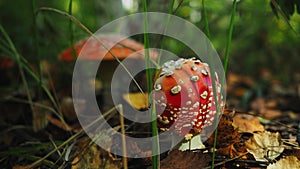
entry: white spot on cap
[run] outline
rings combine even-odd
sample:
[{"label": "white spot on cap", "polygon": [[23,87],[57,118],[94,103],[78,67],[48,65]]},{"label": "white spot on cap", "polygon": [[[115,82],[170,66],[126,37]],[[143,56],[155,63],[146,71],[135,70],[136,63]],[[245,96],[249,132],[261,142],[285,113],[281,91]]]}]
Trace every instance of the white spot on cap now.
[{"label": "white spot on cap", "polygon": [[194,60],[194,63],[198,64],[196,63],[201,63],[201,61],[199,60]]},{"label": "white spot on cap", "polygon": [[218,86],[218,93],[221,93],[221,88],[222,87]]},{"label": "white spot on cap", "polygon": [[191,124],[184,124],[183,127],[191,127]]},{"label": "white spot on cap", "polygon": [[175,69],[181,69],[181,64],[176,64],[175,67]]},{"label": "white spot on cap", "polygon": [[202,123],[202,121],[199,121],[196,126],[199,127]]},{"label": "white spot on cap", "polygon": [[182,110],[188,110],[188,108],[186,107],[182,107]]},{"label": "white spot on cap", "polygon": [[194,71],[196,71],[198,68],[194,65],[190,68]]},{"label": "white spot on cap", "polygon": [[195,108],[199,107],[199,102],[196,102],[193,106],[193,108]]},{"label": "white spot on cap", "polygon": [[199,80],[199,77],[196,75],[192,76],[191,76],[190,80],[193,82],[195,82]]},{"label": "white spot on cap", "polygon": [[160,84],[156,84],[154,87],[154,89],[157,91],[162,89],[160,88],[162,88]]},{"label": "white spot on cap", "polygon": [[204,69],[203,70],[202,68],[201,73],[206,76],[208,75],[208,72]]},{"label": "white spot on cap", "polygon": [[179,85],[174,86],[171,90],[171,93],[174,94],[178,94],[181,90],[181,86]]},{"label": "white spot on cap", "polygon": [[215,74],[216,81],[219,81],[218,75],[216,71]]},{"label": "white spot on cap", "polygon": [[187,101],[186,104],[187,106],[192,104],[192,101]]},{"label": "white spot on cap", "polygon": [[173,71],[169,71],[164,74],[167,76],[167,77],[173,75],[175,73]]},{"label": "white spot on cap", "polygon": [[188,111],[182,111],[182,114],[184,114],[188,113]]},{"label": "white spot on cap", "polygon": [[208,95],[208,93],[209,92],[205,91],[200,95],[202,97],[200,98],[206,99]]}]

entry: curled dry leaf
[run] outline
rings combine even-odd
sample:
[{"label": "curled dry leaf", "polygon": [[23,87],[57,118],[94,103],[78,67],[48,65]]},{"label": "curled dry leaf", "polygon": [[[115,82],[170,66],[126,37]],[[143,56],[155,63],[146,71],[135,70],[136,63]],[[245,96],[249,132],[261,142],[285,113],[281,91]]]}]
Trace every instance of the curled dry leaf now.
[{"label": "curled dry leaf", "polygon": [[233,119],[233,126],[238,127],[240,131],[244,132],[248,132],[252,133],[256,131],[263,131],[265,130],[264,127],[260,122],[258,118],[254,116],[246,114],[236,114]]},{"label": "curled dry leaf", "polygon": [[280,133],[272,133],[267,131],[263,131],[265,132],[254,133],[253,137],[247,141],[246,142],[247,151],[253,155],[257,161],[266,161],[273,160],[277,157],[282,153],[284,149],[283,147],[283,143],[279,134]]},{"label": "curled dry leaf", "polygon": [[294,156],[288,156],[286,157],[281,159],[275,163],[274,164],[270,164],[267,168],[268,169],[281,169],[285,168],[290,169],[299,169],[300,167],[300,162],[298,158]]}]

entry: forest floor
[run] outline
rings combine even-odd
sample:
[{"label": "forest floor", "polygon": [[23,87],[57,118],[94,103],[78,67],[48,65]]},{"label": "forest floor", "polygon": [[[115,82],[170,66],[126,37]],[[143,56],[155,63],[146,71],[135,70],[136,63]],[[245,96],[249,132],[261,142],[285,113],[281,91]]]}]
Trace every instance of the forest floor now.
[{"label": "forest floor", "polygon": [[[227,93],[226,108],[218,126],[218,133],[216,142],[215,167],[225,169],[243,168],[247,169],[266,168],[270,169],[279,168],[300,168],[300,152],[299,148],[300,140],[300,77],[295,83],[285,84],[268,75],[258,81],[253,78],[231,73],[227,78]],[[15,99],[1,102],[1,114],[0,119],[1,125],[0,150],[0,168],[10,168],[19,169],[31,167],[36,168],[109,168],[115,169],[124,168],[124,159],[100,148],[89,139],[81,129],[74,113],[64,113],[65,123],[54,115],[48,112],[34,116],[28,104],[19,102]],[[204,143],[205,148],[183,151],[175,150],[161,155],[160,168],[165,169],[211,168],[213,153],[213,135]],[[151,168],[151,158],[128,158],[127,168]],[[62,105],[66,112],[75,111],[69,106],[63,106],[70,100],[66,99]],[[115,114],[110,123],[117,125],[119,117]],[[17,99],[24,100],[25,96],[17,95]],[[46,100],[39,104],[48,104]],[[37,112],[42,111],[35,106]],[[138,131],[131,131],[131,135]],[[136,149],[140,147],[131,146]]]}]

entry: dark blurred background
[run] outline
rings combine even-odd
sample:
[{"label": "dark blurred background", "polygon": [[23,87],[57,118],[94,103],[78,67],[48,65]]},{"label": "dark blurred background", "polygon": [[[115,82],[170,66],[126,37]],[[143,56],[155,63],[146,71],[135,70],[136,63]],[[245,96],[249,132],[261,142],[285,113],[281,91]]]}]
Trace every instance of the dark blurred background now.
[{"label": "dark blurred background", "polygon": [[[248,76],[255,81],[263,81],[266,79],[271,78],[286,84],[299,84],[300,78],[299,60],[300,48],[300,15],[298,14],[300,6],[298,0],[288,2],[277,0],[282,13],[271,6],[271,1],[266,1],[256,0],[250,1],[242,0],[238,2],[234,25],[233,36],[230,49],[229,66],[228,73],[236,73],[242,76]],[[35,61],[37,53],[34,37],[34,18],[36,22],[38,50],[40,59],[46,60],[51,63],[56,63],[58,54],[66,48],[70,46],[70,36],[69,21],[67,17],[51,12],[39,12],[35,19],[33,8],[36,10],[40,7],[49,7],[68,12],[69,0],[35,0],[30,1],[18,0],[13,1],[7,0],[0,1],[0,23],[8,33],[20,54],[30,61]],[[137,12],[142,12],[142,6],[141,1],[135,0],[115,0],[109,1],[93,0],[85,1],[73,0],[72,14],[87,27],[94,32],[107,23],[122,16]],[[224,59],[232,7],[232,0],[224,1],[209,1],[205,2],[207,10],[211,39],[222,60]],[[173,9],[173,14],[188,20],[196,25],[205,32],[205,24],[202,16],[203,14],[202,1],[196,0],[176,0]],[[164,42],[164,48],[182,57],[190,57],[194,55],[188,48],[179,42],[167,38]],[[148,11],[168,12],[169,5],[169,1],[165,0],[148,0]],[[73,37],[75,42],[89,35],[76,25],[73,24],[74,33]],[[157,37],[152,38],[150,35],[150,46],[158,46]],[[141,42],[143,42],[142,36],[132,37]],[[7,55],[0,51],[0,57]],[[285,14],[286,19],[281,15]]]}]

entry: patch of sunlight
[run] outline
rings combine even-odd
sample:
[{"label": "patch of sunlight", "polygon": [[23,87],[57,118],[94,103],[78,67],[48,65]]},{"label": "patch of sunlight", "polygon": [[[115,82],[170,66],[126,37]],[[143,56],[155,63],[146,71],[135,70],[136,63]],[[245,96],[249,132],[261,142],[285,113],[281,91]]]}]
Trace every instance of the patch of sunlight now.
[{"label": "patch of sunlight", "polygon": [[139,11],[138,10],[138,1],[136,0],[122,0],[122,5],[125,10],[132,13],[135,12]]},{"label": "patch of sunlight", "polygon": [[190,11],[190,18],[191,22],[195,23],[200,21],[201,19],[201,15],[200,10],[194,10],[194,9]]}]

